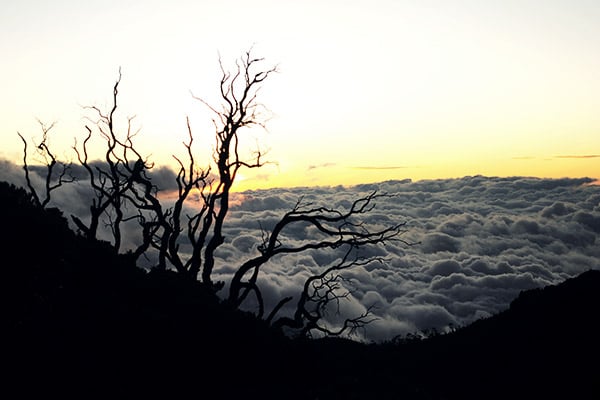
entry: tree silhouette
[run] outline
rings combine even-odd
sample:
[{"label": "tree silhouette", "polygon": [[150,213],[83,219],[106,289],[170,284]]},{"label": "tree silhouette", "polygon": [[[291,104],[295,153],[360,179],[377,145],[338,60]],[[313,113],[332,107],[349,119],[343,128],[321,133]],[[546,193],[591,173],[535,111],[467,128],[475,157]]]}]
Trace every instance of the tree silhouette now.
[{"label": "tree silhouette", "polygon": [[[40,142],[35,147],[35,152],[46,166],[46,172],[44,182],[44,196],[42,200],[33,183],[29,172],[28,155],[28,143],[21,133],[17,133],[23,143],[24,148],[23,153],[23,168],[25,173],[26,185],[35,204],[42,208],[46,207],[51,200],[51,192],[59,188],[65,183],[73,182],[74,178],[69,175],[70,164],[57,160],[56,156],[51,152],[48,142],[49,140],[48,135],[56,123],[47,125],[38,120],[42,131],[42,137]],[[59,171],[55,174],[55,167],[59,167]]]},{"label": "tree silhouette", "polygon": [[[211,291],[218,292],[226,283],[213,281],[213,273],[217,259],[214,254],[225,241],[223,230],[230,207],[231,191],[240,170],[259,168],[265,165],[262,151],[256,150],[249,159],[242,158],[240,149],[241,137],[247,128],[265,125],[268,113],[266,107],[256,99],[262,85],[278,68],[263,66],[264,60],[253,56],[249,50],[235,62],[232,72],[227,70],[219,58],[221,77],[219,87],[221,105],[215,106],[201,98],[194,96],[214,114],[215,144],[212,163],[202,168],[198,166],[193,148],[194,136],[189,120],[187,120],[188,140],[183,143],[187,158],[173,156],[179,168],[175,179],[177,188],[175,201],[167,206],[160,198],[160,189],[152,181],[153,164],[140,154],[134,144],[136,133],[132,131],[130,117],[124,134],[119,134],[115,121],[121,72],[113,88],[113,105],[107,113],[96,107],[88,107],[96,114],[95,129],[85,126],[87,133],[81,144],[73,146],[78,161],[87,173],[87,178],[94,194],[90,207],[90,220],[86,223],[73,214],[72,220],[85,237],[96,239],[101,222],[111,229],[113,247],[119,252],[122,241],[121,225],[135,220],[140,227],[141,239],[136,248],[129,250],[135,259],[154,252],[157,261],[154,268],[161,270],[174,269],[181,274],[200,281]],[[252,293],[258,306],[257,316],[279,328],[289,327],[309,336],[314,330],[328,335],[351,333],[370,321],[369,313],[345,319],[340,326],[335,327],[322,323],[330,307],[337,308],[340,301],[349,295],[342,274],[343,270],[377,260],[360,258],[361,247],[381,245],[391,241],[404,241],[399,237],[404,231],[404,222],[383,228],[371,228],[362,218],[373,209],[378,198],[387,195],[374,192],[355,200],[348,209],[337,209],[313,205],[300,199],[292,210],[284,214],[270,232],[263,231],[263,240],[257,245],[258,254],[250,257],[236,269],[229,283],[228,303],[239,309]],[[294,299],[285,297],[265,316],[265,306],[258,281],[261,267],[275,257],[314,250],[333,251],[339,259],[307,279],[301,291],[294,316],[275,318],[283,306]],[[105,141],[104,159],[100,162],[89,160],[89,143],[95,132]],[[306,228],[310,235],[295,243],[285,243],[285,232],[300,226]],[[179,251],[182,244],[192,247],[190,252]]]},{"label": "tree silhouette", "polygon": [[[87,225],[76,216],[72,216],[72,220],[83,234],[90,239],[96,239],[102,215],[106,217],[114,239],[113,244],[118,252],[122,241],[121,226],[125,218],[124,211],[125,203],[138,175],[142,173],[146,165],[138,163],[139,158],[135,159],[134,168],[130,168],[129,154],[133,153],[137,155],[132,146],[131,117],[128,121],[128,127],[125,139],[121,142],[115,130],[114,115],[117,109],[118,86],[121,80],[121,71],[113,88],[113,105],[109,113],[105,113],[97,107],[87,107],[96,113],[98,118],[95,124],[106,145],[103,163],[91,163],[88,154],[88,145],[93,133],[92,129],[86,125],[87,135],[78,149],[77,141],[73,148],[81,165],[87,172],[90,185],[93,189],[94,197],[90,206],[90,220]],[[135,254],[142,254],[139,250]]]}]

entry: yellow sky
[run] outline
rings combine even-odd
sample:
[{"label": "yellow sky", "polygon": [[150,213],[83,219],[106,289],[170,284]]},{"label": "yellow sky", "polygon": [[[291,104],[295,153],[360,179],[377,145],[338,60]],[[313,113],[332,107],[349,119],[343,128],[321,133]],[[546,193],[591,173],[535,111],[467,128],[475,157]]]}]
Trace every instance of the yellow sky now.
[{"label": "yellow sky", "polygon": [[600,1],[523,0],[515,1],[302,1],[105,1],[101,2],[24,0],[0,5],[0,144],[0,157],[18,161],[22,153],[17,131],[29,137],[39,132],[36,119],[56,123],[52,144],[68,157],[74,136],[82,138],[86,104],[107,107],[119,66],[123,70],[119,117],[136,116],[135,122],[141,129],[138,146],[160,164],[168,161],[172,153],[183,154],[180,142],[186,138],[185,117],[190,116],[198,144],[209,150],[213,143],[209,112],[190,97],[190,91],[211,101],[216,99],[218,80],[217,51],[227,63],[255,43],[255,53],[278,65],[281,72],[265,83],[260,99],[274,112],[267,131],[248,132],[245,139],[252,150],[258,143],[275,163],[258,171],[246,171],[238,189],[277,186],[353,184],[385,180],[456,177],[479,174],[499,176],[520,175],[547,177],[600,176]]}]

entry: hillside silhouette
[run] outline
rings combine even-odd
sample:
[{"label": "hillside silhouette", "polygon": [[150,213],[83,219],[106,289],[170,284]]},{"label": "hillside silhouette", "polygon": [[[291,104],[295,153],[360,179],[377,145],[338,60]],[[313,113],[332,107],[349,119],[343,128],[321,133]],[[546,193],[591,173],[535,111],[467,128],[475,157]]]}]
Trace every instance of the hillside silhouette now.
[{"label": "hillside silhouette", "polygon": [[432,333],[426,339],[404,338],[380,344],[364,344],[342,339],[292,339],[268,327],[264,321],[228,306],[202,284],[170,271],[146,271],[137,267],[130,256],[117,254],[109,244],[84,238],[71,231],[60,210],[35,207],[26,191],[0,181],[0,217],[3,223],[2,245],[2,345],[3,389],[18,398],[36,395],[88,398],[92,397],[157,396],[233,399],[252,398],[303,399],[470,399],[600,398],[600,345],[596,328],[600,301],[600,271],[591,270],[555,286],[522,292],[506,311],[443,335]]}]

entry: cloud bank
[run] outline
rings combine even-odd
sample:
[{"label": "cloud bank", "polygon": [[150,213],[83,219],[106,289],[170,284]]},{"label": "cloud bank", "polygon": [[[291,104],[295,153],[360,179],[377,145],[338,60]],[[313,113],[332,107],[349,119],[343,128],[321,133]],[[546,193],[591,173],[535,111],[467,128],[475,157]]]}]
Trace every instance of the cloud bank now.
[{"label": "cloud bank", "polygon": [[[452,325],[460,326],[505,309],[520,291],[557,283],[589,269],[599,269],[600,248],[597,243],[600,232],[600,187],[591,185],[588,179],[490,178],[478,176],[458,179],[411,182],[407,180],[349,187],[283,189],[245,192],[243,201],[231,210],[225,260],[234,263],[256,248],[260,235],[259,221],[266,230],[286,211],[292,208],[299,198],[330,206],[347,207],[352,200],[374,190],[389,193],[392,197],[379,199],[376,209],[365,218],[372,225],[406,221],[407,231],[403,238],[417,244],[410,246],[394,242],[383,247],[365,250],[365,256],[386,256],[386,262],[369,264],[345,272],[352,295],[345,311],[358,314],[370,306],[378,319],[365,328],[364,336],[370,340],[385,340],[397,335],[434,328],[442,330]],[[319,253],[306,253],[274,260],[263,271],[260,284],[271,306],[283,296],[298,294],[299,287],[308,274],[333,261],[332,256]]]},{"label": "cloud bank", "polygon": [[[600,233],[600,186],[590,185],[591,179],[491,178],[477,176],[458,179],[417,181],[403,180],[348,187],[314,187],[249,191],[236,195],[226,223],[225,242],[217,254],[219,258],[215,279],[227,280],[243,261],[258,254],[257,245],[261,243],[261,229],[270,230],[284,213],[292,209],[299,200],[329,207],[347,209],[355,199],[376,190],[391,196],[378,199],[376,208],[364,217],[370,226],[381,227],[405,221],[407,230],[402,239],[415,244],[389,243],[384,246],[363,249],[362,256],[386,258],[384,262],[373,262],[343,272],[352,295],[341,306],[342,315],[357,316],[370,308],[376,320],[367,326],[361,334],[367,340],[379,341],[431,328],[441,330],[466,324],[505,309],[520,291],[557,283],[589,269],[600,269],[598,240]],[[262,268],[259,283],[268,313],[282,297],[293,296],[296,301],[306,278],[334,262],[344,251],[340,249],[329,252],[315,251],[275,258]],[[53,205],[63,209],[67,217],[72,212],[85,218],[89,196],[84,184],[66,186],[55,192]],[[0,178],[22,185],[22,170],[9,163],[0,163]],[[283,239],[289,242],[299,241],[314,233],[300,226],[287,232]],[[168,171],[159,170],[156,181],[172,177]],[[131,227],[130,240],[135,243],[135,227]],[[292,312],[293,300],[281,313]]]}]

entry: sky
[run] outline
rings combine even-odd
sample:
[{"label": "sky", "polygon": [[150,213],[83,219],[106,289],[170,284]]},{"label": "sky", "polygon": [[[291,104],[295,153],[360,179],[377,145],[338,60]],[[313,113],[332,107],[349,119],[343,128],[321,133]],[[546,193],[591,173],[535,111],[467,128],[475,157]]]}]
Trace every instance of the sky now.
[{"label": "sky", "polygon": [[89,112],[84,106],[110,107],[112,87],[122,68],[117,128],[124,132],[127,117],[135,115],[137,147],[159,165],[171,164],[171,155],[185,155],[181,142],[186,139],[186,117],[190,117],[198,153],[210,156],[214,131],[209,110],[193,98],[191,93],[218,105],[219,53],[226,67],[252,46],[254,55],[265,58],[265,69],[276,64],[279,72],[266,81],[258,97],[273,113],[266,130],[244,131],[243,142],[248,153],[260,146],[272,163],[259,170],[242,172],[237,189],[326,185],[349,185],[407,178],[415,180],[471,176],[600,177],[600,3],[594,0],[418,1],[233,1],[46,1],[26,0],[1,3],[0,17],[0,157],[17,163],[23,155],[18,132],[31,139],[41,132],[37,120],[55,122],[50,143],[59,155],[68,160],[75,137],[81,140]]}]

